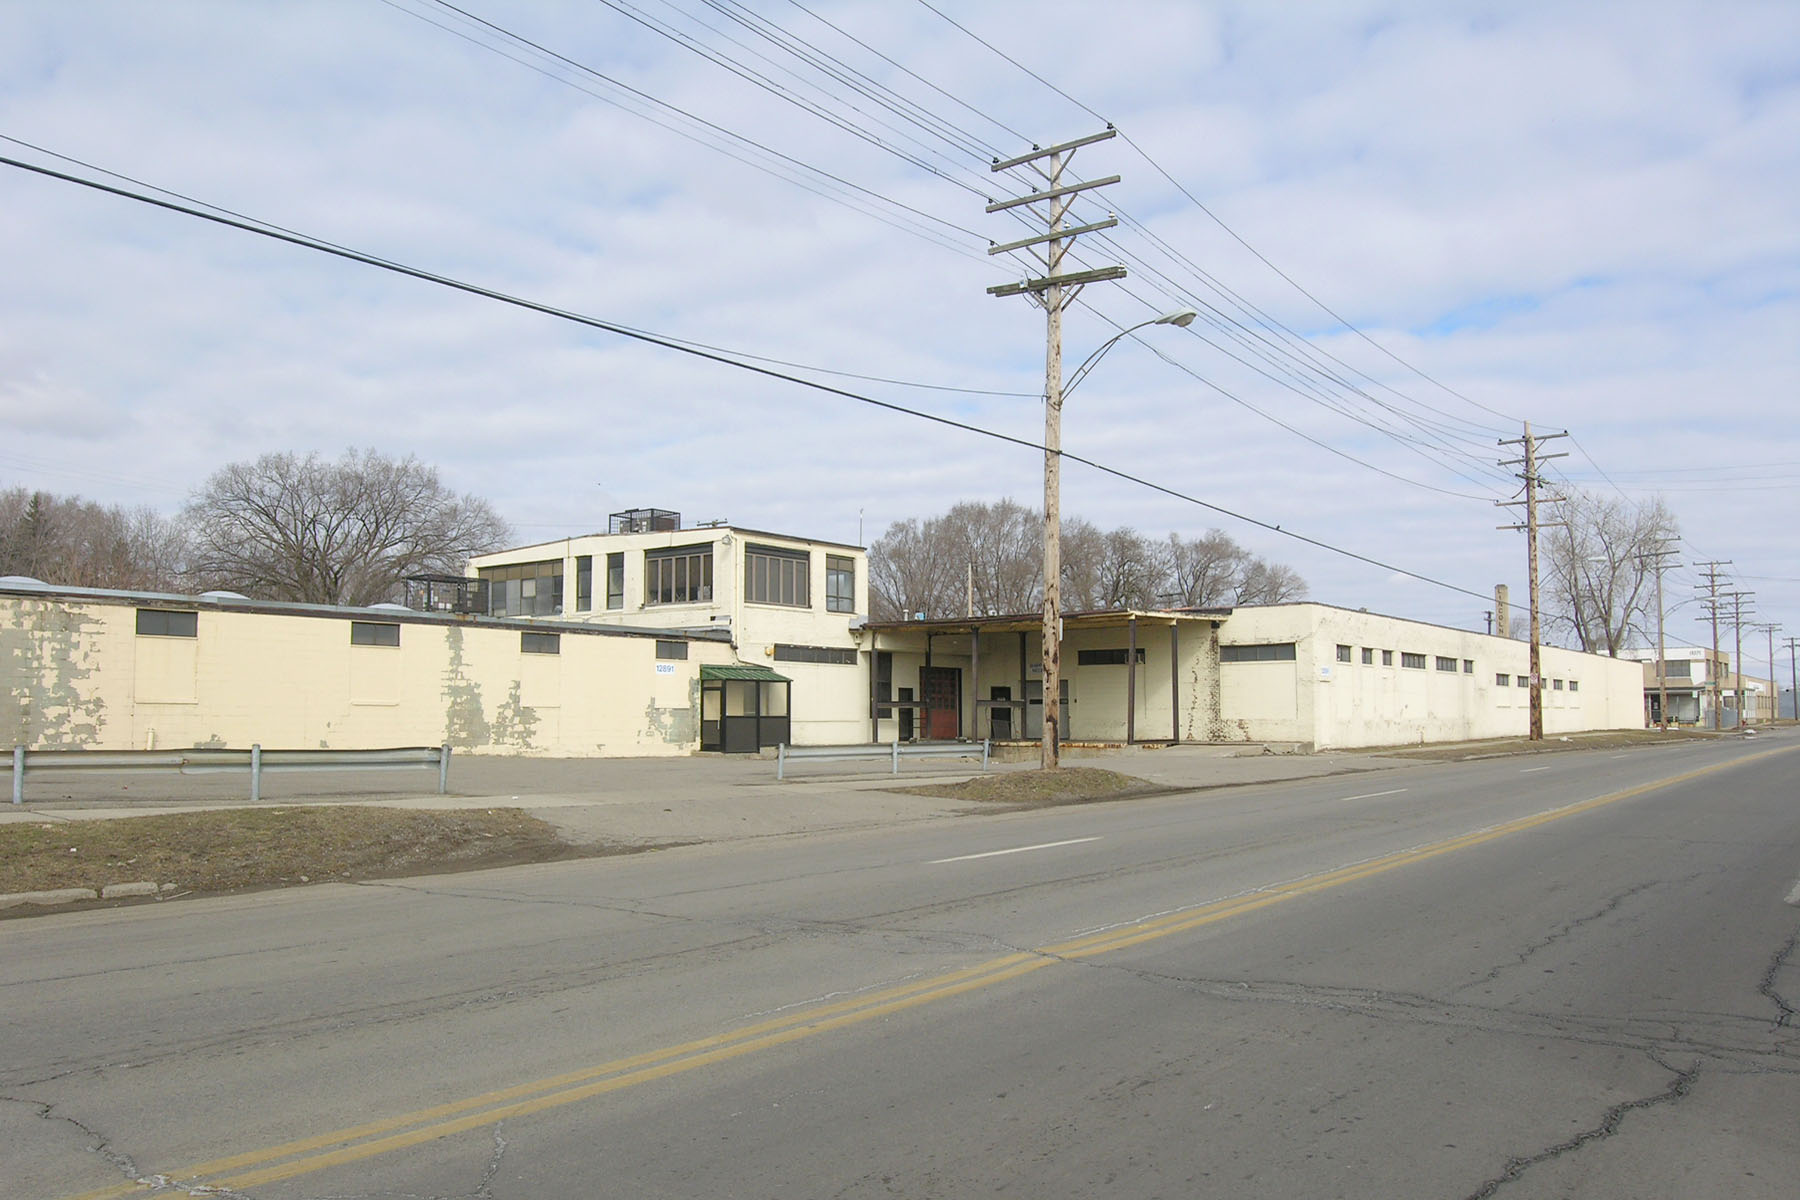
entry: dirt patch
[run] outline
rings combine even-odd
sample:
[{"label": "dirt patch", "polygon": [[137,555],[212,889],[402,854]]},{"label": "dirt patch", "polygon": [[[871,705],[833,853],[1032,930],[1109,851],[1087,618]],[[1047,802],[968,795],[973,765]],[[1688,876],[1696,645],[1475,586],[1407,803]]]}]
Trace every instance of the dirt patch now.
[{"label": "dirt patch", "polygon": [[1069,767],[1050,770],[1039,769],[987,775],[956,784],[925,785],[894,790],[908,794],[950,798],[981,803],[1030,807],[1060,805],[1123,798],[1135,795],[1162,794],[1171,790],[1142,779],[1099,768]]},{"label": "dirt patch", "polygon": [[[0,827],[0,894],[147,882],[175,885],[168,894],[216,893],[268,887],[387,878],[633,852],[657,847],[567,843],[555,827],[514,808],[432,811],[345,805],[319,805],[169,814],[114,819],[8,824]],[[38,911],[24,906],[0,911],[0,915]]]},{"label": "dirt patch", "polygon": [[1522,737],[1410,747],[1371,747],[1365,753],[1387,757],[1448,761],[1458,761],[1518,754],[1529,754],[1581,750],[1628,748],[1678,744],[1738,734],[1716,734],[1711,731],[1673,729],[1666,732],[1654,729],[1631,729],[1561,735],[1549,734],[1541,742]]}]

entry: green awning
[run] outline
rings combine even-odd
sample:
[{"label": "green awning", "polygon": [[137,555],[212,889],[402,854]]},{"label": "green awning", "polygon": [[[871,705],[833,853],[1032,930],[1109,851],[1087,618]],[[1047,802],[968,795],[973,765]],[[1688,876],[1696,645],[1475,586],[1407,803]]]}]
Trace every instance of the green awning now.
[{"label": "green awning", "polygon": [[748,664],[714,665],[702,664],[700,670],[701,680],[748,680],[791,683],[790,679],[764,666]]}]

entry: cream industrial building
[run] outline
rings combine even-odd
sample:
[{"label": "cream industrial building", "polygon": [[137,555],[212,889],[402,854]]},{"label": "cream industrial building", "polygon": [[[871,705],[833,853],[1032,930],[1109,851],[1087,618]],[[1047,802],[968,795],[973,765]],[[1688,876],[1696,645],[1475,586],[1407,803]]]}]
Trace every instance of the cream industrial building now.
[{"label": "cream industrial building", "polygon": [[[0,715],[0,737],[29,748],[245,747],[330,748],[444,744],[481,754],[651,755],[916,739],[1036,740],[1042,709],[1038,614],[870,623],[864,549],[715,523],[692,528],[667,509],[614,513],[607,531],[476,557],[470,577],[421,577],[409,586],[409,604],[357,609],[262,602],[222,593],[193,597],[59,588],[30,580],[0,580],[0,668],[10,700]],[[1224,609],[1074,613],[1064,617],[1065,739],[1072,742],[1282,742],[1309,748],[1350,748],[1519,735],[1528,725],[1528,647],[1509,639],[1310,602]],[[1638,663],[1544,647],[1544,729],[1550,734],[1643,725],[1644,671]]]}]

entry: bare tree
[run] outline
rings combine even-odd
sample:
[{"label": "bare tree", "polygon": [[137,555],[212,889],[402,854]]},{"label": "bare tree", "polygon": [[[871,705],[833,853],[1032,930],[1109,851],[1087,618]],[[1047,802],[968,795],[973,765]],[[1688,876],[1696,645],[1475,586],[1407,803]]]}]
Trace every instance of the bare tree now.
[{"label": "bare tree", "polygon": [[[967,609],[966,582],[972,576],[975,612],[985,615],[1031,612],[1042,602],[1041,514],[1007,499],[995,503],[963,502],[936,519],[897,522],[869,548],[870,573],[877,619],[901,619],[919,612],[931,617],[962,616]],[[1304,596],[1305,583],[1293,569],[1259,560],[1218,529],[1192,539],[1171,533],[1166,543],[1152,542],[1127,526],[1108,531],[1071,515],[1062,524],[1062,585],[1065,611],[1123,608],[1149,609],[1168,603],[1199,607],[1239,603],[1275,603]]]},{"label": "bare tree", "polygon": [[1106,533],[1101,540],[1096,572],[1099,588],[1094,607],[1105,609],[1147,609],[1156,607],[1162,594],[1166,592],[1167,566],[1157,546],[1127,526]]},{"label": "bare tree", "polygon": [[1165,551],[1170,591],[1178,605],[1190,607],[1210,607],[1230,604],[1236,595],[1239,578],[1249,556],[1245,550],[1221,530],[1214,529],[1199,537],[1185,538],[1171,532]]},{"label": "bare tree", "polygon": [[106,507],[74,497],[60,497],[16,487],[0,493],[0,574],[17,574],[67,586],[143,591],[180,589],[184,584],[187,544],[179,525],[148,508]]},{"label": "bare tree", "polygon": [[1654,564],[1645,557],[1677,534],[1678,524],[1660,495],[1640,506],[1571,488],[1556,517],[1563,525],[1549,529],[1544,536],[1545,618],[1552,631],[1567,636],[1580,650],[1615,656],[1635,640],[1648,641],[1645,619],[1654,596]]},{"label": "bare tree", "polygon": [[[952,507],[942,519],[948,538],[962,550],[966,562],[972,565],[975,607],[977,614],[994,615],[1032,611],[1041,604],[1043,569],[1041,515],[1007,498],[994,503],[963,502]],[[954,607],[958,615],[966,605]]]},{"label": "bare tree", "polygon": [[1291,568],[1252,557],[1246,562],[1235,581],[1233,602],[1242,605],[1283,603],[1304,598],[1307,588],[1303,578]]},{"label": "bare tree", "polygon": [[234,463],[216,473],[185,510],[193,529],[196,571],[210,583],[262,598],[326,604],[364,605],[395,599],[405,576],[425,572],[460,572],[468,555],[501,547],[510,531],[485,500],[447,491],[433,469],[410,457],[396,461],[372,451],[350,451],[334,463],[317,455],[269,454],[251,463]]},{"label": "bare tree", "polygon": [[869,563],[872,617],[877,620],[904,620],[921,613],[927,616],[943,616],[951,613],[956,588],[961,582],[964,562],[944,535],[938,518],[923,522],[913,519],[893,523],[869,548]]}]

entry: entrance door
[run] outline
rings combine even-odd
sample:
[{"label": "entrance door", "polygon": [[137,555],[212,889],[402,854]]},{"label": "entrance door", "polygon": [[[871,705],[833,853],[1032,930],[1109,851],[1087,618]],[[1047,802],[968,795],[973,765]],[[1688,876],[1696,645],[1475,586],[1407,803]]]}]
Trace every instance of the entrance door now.
[{"label": "entrance door", "polygon": [[[915,709],[908,704],[904,707],[897,707],[899,730],[899,741],[912,742],[915,736]],[[910,702],[915,700],[914,689],[909,687],[898,688],[898,701]]]},{"label": "entrance door", "polygon": [[924,707],[924,738],[928,740],[955,740],[961,735],[960,706],[960,668],[927,667],[920,668],[920,685]]},{"label": "entrance door", "polygon": [[[998,742],[1012,739],[1012,708],[996,705],[990,709],[990,738]],[[1012,688],[996,686],[991,688],[990,699],[997,701],[1010,701],[1012,697]]]}]

